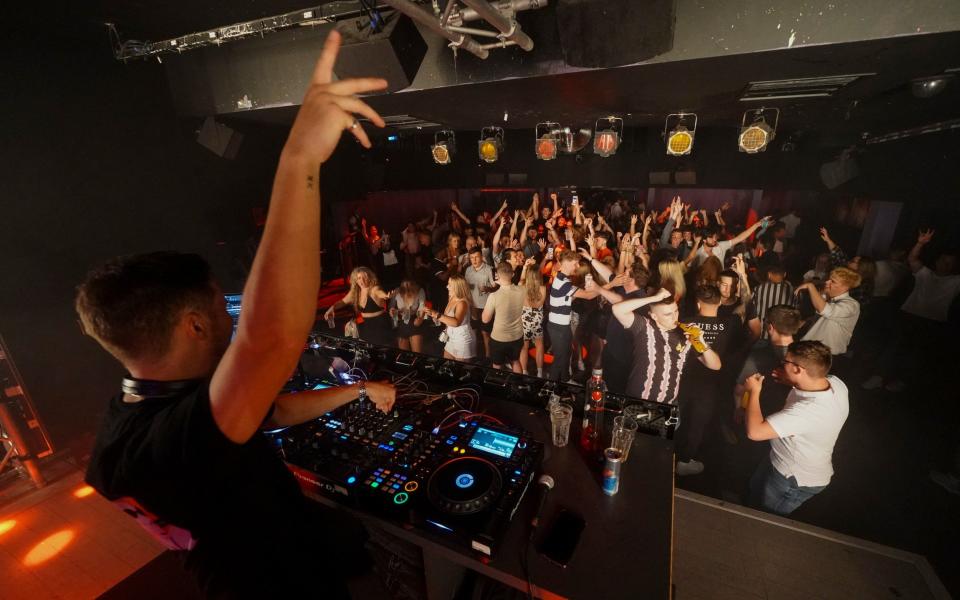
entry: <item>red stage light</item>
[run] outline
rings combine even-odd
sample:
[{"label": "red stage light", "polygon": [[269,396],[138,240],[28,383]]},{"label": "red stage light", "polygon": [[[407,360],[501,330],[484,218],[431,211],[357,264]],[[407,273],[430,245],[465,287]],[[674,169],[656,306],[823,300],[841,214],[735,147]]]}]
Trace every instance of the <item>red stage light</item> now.
[{"label": "red stage light", "polygon": [[544,160],[552,160],[556,158],[557,154],[557,146],[556,139],[549,135],[545,135],[538,140],[536,146],[536,154],[539,159]]}]

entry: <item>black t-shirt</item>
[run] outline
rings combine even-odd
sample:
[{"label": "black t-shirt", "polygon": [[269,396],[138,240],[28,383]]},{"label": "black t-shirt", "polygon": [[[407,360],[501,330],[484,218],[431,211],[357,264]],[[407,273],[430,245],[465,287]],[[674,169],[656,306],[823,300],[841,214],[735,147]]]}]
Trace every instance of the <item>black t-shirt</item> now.
[{"label": "black t-shirt", "polygon": [[136,403],[124,403],[122,394],[112,398],[97,438],[85,479],[88,483],[134,518],[169,549],[190,549],[186,564],[208,597],[241,598],[252,597],[345,597],[344,577],[361,572],[368,562],[362,548],[366,535],[361,525],[347,515],[326,509],[303,496],[296,481],[262,435],[258,433],[245,443],[237,444],[225,437],[213,420],[207,381],[178,398],[148,398]]},{"label": "black t-shirt", "polygon": [[[726,361],[742,327],[739,316],[733,315],[708,317],[697,315],[686,320],[686,324],[695,325],[702,331],[704,340],[719,356],[722,364]],[[684,371],[681,385],[683,394],[691,393],[702,394],[708,392],[715,393],[716,389],[720,382],[721,371],[709,369],[698,360],[692,362],[689,368]]]}]

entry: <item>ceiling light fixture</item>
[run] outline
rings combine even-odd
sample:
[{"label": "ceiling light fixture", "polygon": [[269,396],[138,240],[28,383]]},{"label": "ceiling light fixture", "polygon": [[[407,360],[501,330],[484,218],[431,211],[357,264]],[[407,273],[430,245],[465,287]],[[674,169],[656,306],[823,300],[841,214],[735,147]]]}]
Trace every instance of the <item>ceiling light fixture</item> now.
[{"label": "ceiling light fixture", "polygon": [[497,161],[500,155],[504,150],[504,132],[503,128],[495,126],[481,128],[480,139],[478,143],[478,151],[480,159],[487,163],[493,163]]},{"label": "ceiling light fixture", "polygon": [[[762,108],[744,111],[738,141],[738,151],[753,154],[765,151],[769,143],[774,139],[779,118],[779,109],[775,108],[768,109]],[[768,119],[773,119],[773,126],[769,124]]]},{"label": "ceiling light fixture", "polygon": [[690,154],[692,151],[697,124],[697,115],[693,113],[672,113],[666,117],[663,136],[666,140],[666,154],[673,156],[681,156]]},{"label": "ceiling light fixture", "polygon": [[455,134],[452,130],[442,130],[435,133],[434,139],[434,143],[431,147],[431,153],[435,163],[443,165],[451,164],[453,155],[456,151]]},{"label": "ceiling light fixture", "polygon": [[535,152],[538,159],[543,160],[552,160],[556,158],[558,153],[558,144],[561,127],[559,123],[551,122],[541,122],[536,125],[535,130]]},{"label": "ceiling light fixture", "polygon": [[948,75],[940,75],[938,76],[919,78],[912,80],[911,85],[913,95],[918,98],[929,98],[938,95],[946,88],[952,78]]},{"label": "ceiling light fixture", "polygon": [[616,153],[621,140],[623,128],[623,120],[618,117],[610,116],[604,118],[598,119],[595,124],[594,145],[593,144],[594,153],[602,157],[608,157]]}]

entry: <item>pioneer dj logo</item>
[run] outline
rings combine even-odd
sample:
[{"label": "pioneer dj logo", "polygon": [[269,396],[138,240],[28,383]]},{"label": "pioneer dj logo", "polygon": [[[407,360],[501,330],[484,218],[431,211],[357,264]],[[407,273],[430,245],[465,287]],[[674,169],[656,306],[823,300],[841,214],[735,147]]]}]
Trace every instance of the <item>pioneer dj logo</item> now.
[{"label": "pioneer dj logo", "polygon": [[464,473],[457,476],[455,480],[456,486],[462,489],[465,489],[471,487],[475,481],[474,476],[468,473]]}]

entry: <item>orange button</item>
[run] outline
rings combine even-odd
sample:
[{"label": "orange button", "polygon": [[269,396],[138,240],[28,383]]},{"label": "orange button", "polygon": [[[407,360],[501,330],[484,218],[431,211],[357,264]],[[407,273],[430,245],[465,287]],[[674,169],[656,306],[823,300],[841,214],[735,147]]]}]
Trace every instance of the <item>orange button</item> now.
[{"label": "orange button", "polygon": [[419,486],[418,482],[414,481],[408,481],[404,486],[405,491],[410,492],[417,490]]}]

